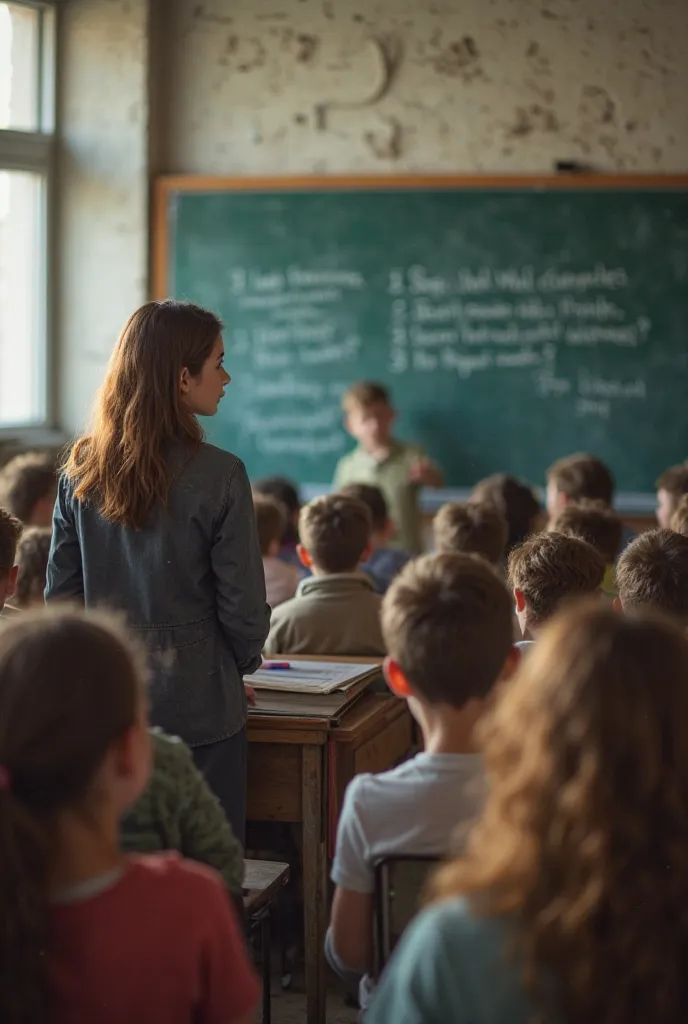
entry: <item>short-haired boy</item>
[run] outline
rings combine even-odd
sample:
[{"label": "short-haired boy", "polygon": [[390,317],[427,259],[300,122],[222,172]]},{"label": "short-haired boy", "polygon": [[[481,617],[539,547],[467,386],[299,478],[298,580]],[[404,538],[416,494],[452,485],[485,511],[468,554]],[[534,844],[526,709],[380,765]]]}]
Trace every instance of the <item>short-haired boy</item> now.
[{"label": "short-haired boy", "polygon": [[688,464],[679,464],[669,468],[660,476],[656,483],[657,493],[657,520],[660,527],[666,529],[670,527],[671,519],[681,497],[688,494]]},{"label": "short-haired boy", "polygon": [[37,452],[30,452],[13,457],[0,471],[0,506],[4,507],[25,526],[50,527],[57,491],[57,479],[54,459],[46,454]]},{"label": "short-haired boy", "polygon": [[282,506],[271,498],[256,493],[254,501],[259,542],[262,556],[266,587],[267,603],[273,608],[295,596],[302,574],[296,566],[281,560],[279,556],[286,527],[286,513]]},{"label": "short-haired boy", "polygon": [[304,565],[313,575],[301,581],[295,597],[273,610],[266,650],[271,653],[346,656],[382,656],[385,652],[379,616],[381,601],[370,578],[359,570],[360,564],[366,561],[370,552],[371,519],[368,507],[361,502],[341,494],[334,494],[314,500],[303,508],[299,520],[300,544],[297,551]]},{"label": "short-haired boy", "polygon": [[585,597],[599,592],[604,577],[606,565],[604,558],[589,544],[582,540],[556,533],[542,533],[532,537],[510,553],[508,564],[508,580],[513,593],[518,617],[524,639],[523,647],[533,642],[547,622],[567,600]]},{"label": "short-haired boy", "polygon": [[547,492],[546,503],[548,516],[552,519],[556,517],[568,503],[584,500],[598,500],[610,506],[613,502],[615,483],[611,471],[599,458],[586,453],[577,453],[560,459],[547,469]]},{"label": "short-haired boy", "polygon": [[673,531],[683,535],[688,536],[688,495],[683,495],[678,502],[675,510],[671,518],[670,527]]},{"label": "short-haired boy", "polygon": [[602,501],[587,501],[567,504],[559,514],[549,524],[549,531],[585,540],[597,550],[605,560],[606,566],[605,576],[602,585],[602,591],[608,597],[612,598],[616,597],[615,572],[615,564],[618,557],[622,541],[623,527],[621,520],[615,511]]},{"label": "short-haired boy", "polygon": [[470,501],[466,504],[455,502],[446,504],[440,508],[433,521],[433,531],[436,549],[441,553],[460,552],[480,555],[497,568],[502,566],[508,535],[508,525],[505,517],[496,506],[486,502]]},{"label": "short-haired boy", "polygon": [[378,775],[360,774],[348,786],[340,820],[332,876],[336,886],[326,946],[328,961],[350,986],[360,976],[360,1001],[364,1009],[372,993],[374,863],[381,857],[399,855],[447,855],[452,847],[452,833],[465,833],[482,805],[485,787],[482,762],[474,744],[474,729],[487,707],[496,682],[512,672],[517,656],[512,646],[512,614],[509,594],[496,572],[482,558],[462,553],[426,556],[408,564],[393,583],[383,602],[383,630],[388,652],[384,671],[390,687],[399,698],[406,700],[423,733],[424,751],[395,769]]},{"label": "short-haired boy", "polygon": [[688,625],[688,537],[669,530],[657,529],[641,534],[631,543],[622,555],[617,568],[617,583],[620,604],[624,611],[634,611],[648,608],[667,613],[679,619],[684,625]]},{"label": "short-haired boy", "polygon": [[6,602],[11,598],[15,591],[18,572],[18,566],[16,562],[16,551],[22,532],[22,525],[19,520],[3,508],[0,508],[0,616],[13,610],[6,607]]},{"label": "short-haired boy", "polygon": [[394,532],[394,524],[389,516],[387,502],[380,488],[373,485],[354,483],[343,487],[339,492],[363,502],[368,508],[371,514],[372,528],[370,545],[371,552],[366,562],[360,568],[371,577],[378,593],[385,594],[393,580],[410,559],[411,555],[407,551],[389,547],[389,542]]},{"label": "short-haired boy", "polygon": [[358,443],[358,447],[340,460],[335,471],[334,489],[339,490],[350,483],[366,483],[378,486],[384,494],[395,530],[388,544],[416,555],[423,550],[421,514],[419,504],[419,491],[421,487],[440,487],[443,481],[441,471],[429,459],[421,447],[396,440],[391,434],[396,415],[387,389],[379,383],[362,381],[347,390],[342,399],[346,430]]}]

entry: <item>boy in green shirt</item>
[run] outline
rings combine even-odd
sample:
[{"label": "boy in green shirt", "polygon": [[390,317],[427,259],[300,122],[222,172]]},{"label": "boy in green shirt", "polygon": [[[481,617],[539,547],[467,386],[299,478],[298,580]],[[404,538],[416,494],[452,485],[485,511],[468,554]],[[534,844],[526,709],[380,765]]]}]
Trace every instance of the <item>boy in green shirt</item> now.
[{"label": "boy in green shirt", "polygon": [[358,447],[340,460],[335,471],[334,486],[336,490],[354,483],[375,485],[383,492],[395,530],[389,542],[390,547],[404,549],[415,555],[423,551],[421,517],[418,498],[420,487],[440,487],[443,482],[442,472],[429,459],[420,446],[397,441],[392,435],[392,428],[396,415],[386,388],[378,383],[364,381],[356,384],[346,391],[342,400],[346,429],[358,443]]}]

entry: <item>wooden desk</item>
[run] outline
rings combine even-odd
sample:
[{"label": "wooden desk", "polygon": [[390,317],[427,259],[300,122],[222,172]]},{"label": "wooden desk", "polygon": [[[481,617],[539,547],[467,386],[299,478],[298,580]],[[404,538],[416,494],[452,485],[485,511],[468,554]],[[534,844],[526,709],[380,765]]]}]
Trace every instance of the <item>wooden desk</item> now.
[{"label": "wooden desk", "polygon": [[327,861],[328,839],[332,839],[346,785],[358,771],[377,771],[391,767],[404,757],[411,748],[413,740],[412,720],[405,703],[386,696],[365,695],[342,717],[339,724],[327,719],[281,717],[252,714],[249,720],[248,790],[247,817],[249,821],[280,821],[300,824],[302,836],[307,1016],[307,1024],[325,1024],[325,966],[323,948],[327,919]]}]

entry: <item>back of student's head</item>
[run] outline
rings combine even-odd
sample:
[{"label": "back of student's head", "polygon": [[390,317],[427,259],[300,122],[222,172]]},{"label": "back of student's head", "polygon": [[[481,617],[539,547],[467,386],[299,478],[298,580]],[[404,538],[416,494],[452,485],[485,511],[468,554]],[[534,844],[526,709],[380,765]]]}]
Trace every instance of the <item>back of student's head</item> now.
[{"label": "back of student's head", "polygon": [[284,536],[286,525],[286,517],[284,508],[276,500],[263,495],[255,494],[254,503],[257,525],[258,536],[261,553],[264,557],[274,553],[274,549],[279,547]]},{"label": "back of student's head", "polygon": [[0,630],[0,885],[2,889],[2,927],[0,931],[0,1020],[7,1024],[48,1020],[48,937],[47,894],[51,857],[54,851],[56,816],[71,808],[92,822],[102,796],[97,780],[109,750],[136,724],[142,711],[143,671],[127,640],[109,620],[73,611],[44,611],[22,615]]},{"label": "back of student's head", "polygon": [[505,516],[496,506],[488,502],[471,501],[465,504],[456,502],[448,503],[441,507],[433,521],[433,531],[436,548],[441,553],[459,552],[480,555],[494,565],[500,565],[503,560],[508,537],[508,526]]},{"label": "back of student's head", "polygon": [[582,501],[567,504],[550,523],[549,529],[553,532],[575,537],[587,541],[602,555],[608,564],[615,562],[620,549],[623,529],[621,519],[611,507],[600,501]]},{"label": "back of student's head", "polygon": [[602,501],[608,505],[612,504],[615,487],[614,478],[610,470],[602,460],[588,453],[576,453],[561,459],[552,464],[547,471],[547,479],[555,488],[557,492],[565,496],[568,501],[579,501],[583,499]]},{"label": "back of student's head", "polygon": [[620,616],[603,603],[589,602],[561,614],[546,630],[479,729],[491,788],[481,817],[472,830],[466,857],[449,864],[435,880],[434,893],[439,900],[464,895],[475,913],[503,917],[521,958],[522,977],[534,1005],[533,1020],[562,1020],[583,1024],[675,1024],[686,1019],[688,976],[685,966],[688,949],[688,872],[684,864],[688,813],[688,640],[666,620]]},{"label": "back of student's head", "polygon": [[625,610],[652,608],[673,614],[688,625],[688,537],[669,530],[657,529],[641,534],[624,551],[617,568],[617,586],[621,602]]},{"label": "back of student's head", "polygon": [[342,409],[347,413],[357,410],[366,410],[378,405],[391,406],[391,401],[389,391],[385,386],[377,382],[365,380],[357,382],[346,390],[342,397]]},{"label": "back of student's head", "polygon": [[355,571],[370,543],[372,528],[371,516],[368,507],[362,502],[342,494],[333,494],[316,499],[303,507],[299,519],[299,532],[302,544],[308,552],[315,567],[329,574],[350,572]]},{"label": "back of student's head", "polygon": [[286,524],[283,536],[283,541],[292,544],[298,540],[297,524],[302,504],[300,495],[297,486],[287,478],[279,476],[271,476],[258,479],[251,484],[254,496],[261,495],[272,499],[282,506],[286,513]]},{"label": "back of student's head", "polygon": [[478,556],[456,553],[425,556],[408,564],[391,585],[383,601],[382,630],[389,657],[398,663],[416,694],[430,703],[441,703],[460,708],[471,699],[485,699],[500,676],[511,648],[513,632],[511,599],[505,586],[494,569]]},{"label": "back of student's head", "polygon": [[508,526],[508,536],[504,556],[515,546],[519,544],[534,531],[541,511],[540,505],[531,488],[514,477],[504,473],[498,473],[481,480],[473,489],[470,496],[471,500],[481,502],[490,502],[505,516]]},{"label": "back of student's head", "polygon": [[26,525],[46,526],[50,525],[56,490],[55,459],[47,454],[38,452],[29,452],[14,457],[0,471],[0,505]]},{"label": "back of student's head", "polygon": [[673,531],[683,535],[688,536],[688,493],[679,499],[671,519],[670,527]]},{"label": "back of student's head", "polygon": [[656,483],[656,487],[658,494],[658,502],[657,517],[661,527],[666,528],[670,526],[670,522],[680,500],[683,496],[688,495],[688,462],[670,467],[659,477]]},{"label": "back of student's head", "polygon": [[18,573],[15,594],[15,603],[20,609],[43,604],[52,534],[51,528],[31,527],[24,531],[17,547],[16,560],[18,567]]},{"label": "back of student's head", "polygon": [[170,445],[182,444],[194,452],[205,436],[197,418],[182,399],[181,381],[185,370],[189,378],[198,378],[221,337],[223,326],[217,315],[194,304],[169,299],[145,303],[129,317],[114,348],[103,385],[97,396],[89,435],[75,442],[64,468],[73,485],[77,500],[94,503],[105,520],[133,528],[145,527],[153,510],[167,500],[175,468],[167,457]]},{"label": "back of student's head", "polygon": [[16,562],[16,551],[23,530],[21,522],[4,508],[0,508],[0,612],[1,612],[6,598],[11,575]]},{"label": "back of student's head", "polygon": [[384,531],[388,523],[389,516],[387,502],[381,489],[373,485],[361,483],[352,483],[341,488],[340,493],[364,503],[370,511],[373,531],[378,532]]},{"label": "back of student's head", "polygon": [[570,600],[591,595],[597,592],[603,580],[606,568],[606,561],[588,542],[558,533],[541,533],[530,538],[510,553],[508,565],[508,577],[511,588],[522,593],[526,603],[528,624],[538,627],[552,617],[562,604]]}]

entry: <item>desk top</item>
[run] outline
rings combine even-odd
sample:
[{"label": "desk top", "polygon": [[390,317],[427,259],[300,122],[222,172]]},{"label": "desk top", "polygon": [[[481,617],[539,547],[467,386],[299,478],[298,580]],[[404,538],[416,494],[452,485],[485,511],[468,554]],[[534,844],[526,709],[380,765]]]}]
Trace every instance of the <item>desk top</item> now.
[{"label": "desk top", "polygon": [[244,904],[249,914],[259,910],[268,903],[276,891],[283,887],[289,879],[289,866],[285,863],[257,860],[245,860],[244,897]]},{"label": "desk top", "polygon": [[390,695],[364,694],[338,718],[318,718],[281,715],[277,716],[251,714],[248,721],[248,741],[325,744],[331,738],[336,742],[356,742],[361,735],[377,728],[381,724],[398,715],[407,713],[406,704]]}]

